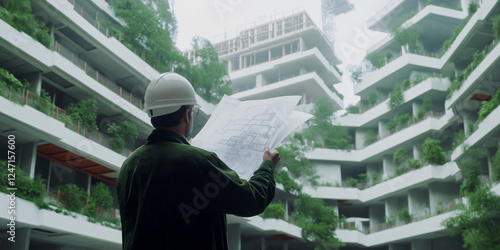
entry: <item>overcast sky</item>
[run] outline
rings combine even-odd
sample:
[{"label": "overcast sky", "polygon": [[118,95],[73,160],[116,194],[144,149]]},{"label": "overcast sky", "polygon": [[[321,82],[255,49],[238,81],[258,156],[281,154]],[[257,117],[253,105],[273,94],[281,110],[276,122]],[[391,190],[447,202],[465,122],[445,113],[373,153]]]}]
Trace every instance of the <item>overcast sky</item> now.
[{"label": "overcast sky", "polygon": [[[229,35],[247,27],[252,27],[257,22],[264,22],[273,17],[281,17],[290,13],[305,10],[313,20],[316,25],[321,28],[321,0],[174,0],[174,10],[178,24],[178,32],[176,42],[177,47],[182,50],[190,48],[193,36],[201,36],[211,41],[223,38],[225,33]],[[344,63],[337,66],[345,72],[342,83],[334,86],[345,96],[344,105],[355,104],[359,99],[353,96],[353,87],[345,68],[349,64],[359,64],[364,57],[367,49],[387,34],[371,31],[366,28],[366,21],[388,4],[389,0],[349,0],[355,5],[355,10],[337,17],[336,23],[335,46],[336,53]]]}]

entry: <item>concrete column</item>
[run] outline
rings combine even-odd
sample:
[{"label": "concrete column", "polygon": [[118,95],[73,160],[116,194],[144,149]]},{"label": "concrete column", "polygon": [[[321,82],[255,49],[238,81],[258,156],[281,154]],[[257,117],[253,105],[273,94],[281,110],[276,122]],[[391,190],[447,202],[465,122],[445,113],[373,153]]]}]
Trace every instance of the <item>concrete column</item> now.
[{"label": "concrete column", "polygon": [[307,104],[307,97],[305,91],[302,95],[301,102],[301,104]]},{"label": "concrete column", "polygon": [[393,162],[393,156],[391,155],[387,155],[383,156],[383,170],[382,179],[386,179],[395,174],[397,167]]},{"label": "concrete column", "polygon": [[42,82],[42,76],[41,72],[36,72],[24,76],[26,80],[30,83],[31,87],[31,91],[36,92],[34,93],[40,94]]},{"label": "concrete column", "polygon": [[300,37],[299,40],[299,51],[304,51],[306,47],[304,41],[302,37]]},{"label": "concrete column", "polygon": [[267,85],[267,83],[265,77],[264,78],[263,74],[260,74],[256,75],[256,83],[255,87],[257,88]]},{"label": "concrete column", "polygon": [[88,194],[90,198],[91,192],[91,188],[92,188],[91,184],[91,180],[92,178],[89,174],[88,176],[87,190],[87,194]]},{"label": "concrete column", "polygon": [[420,158],[418,147],[418,146],[414,144],[413,147],[413,158],[419,160]]},{"label": "concrete column", "polygon": [[385,222],[385,217],[384,219],[385,214],[384,207],[382,206],[373,206],[373,205],[369,207],[369,214],[370,226],[370,230],[374,230],[383,223]]},{"label": "concrete column", "polygon": [[288,250],[288,242],[284,242],[283,244],[283,248],[281,249],[285,250]]},{"label": "concrete column", "polygon": [[228,227],[227,234],[228,232],[228,249],[231,250],[241,250],[241,238],[240,225],[238,224],[230,224],[226,227]]},{"label": "concrete column", "polygon": [[261,238],[261,250],[266,250],[266,239],[263,235]]},{"label": "concrete column", "polygon": [[299,72],[300,75],[303,75],[307,73],[307,71],[304,67],[300,67]]},{"label": "concrete column", "polygon": [[364,148],[364,143],[366,135],[366,129],[360,128],[356,128],[355,133],[355,148],[359,150],[360,149]]},{"label": "concrete column", "polygon": [[470,135],[469,131],[472,129],[468,126],[473,124],[473,121],[470,115],[471,114],[464,113],[462,116],[464,128],[464,130],[466,137],[470,136]]},{"label": "concrete column", "polygon": [[429,213],[430,212],[429,205],[429,195],[428,190],[414,189],[409,191],[408,198],[408,210],[410,214],[413,214],[418,217],[422,217]]},{"label": "concrete column", "polygon": [[449,203],[459,196],[459,188],[458,184],[452,183],[443,183],[435,182],[429,184],[429,205],[431,214],[436,214],[439,209],[448,207]]},{"label": "concrete column", "polygon": [[[3,237],[0,241],[0,249],[11,250],[29,250],[30,248],[29,246],[31,234],[31,228],[20,228],[16,227],[15,234],[15,242],[8,241],[8,239]],[[5,236],[10,238],[10,235]]]},{"label": "concrete column", "polygon": [[34,142],[30,142],[21,145],[20,160],[19,164],[20,168],[24,170],[28,175],[31,179],[33,179],[35,175],[36,155],[37,150],[37,146]]},{"label": "concrete column", "polygon": [[284,203],[285,209],[285,213],[284,218],[287,222],[289,218],[289,207],[288,200],[285,200],[285,205]]},{"label": "concrete column", "polygon": [[414,250],[429,249],[433,249],[432,246],[431,241],[429,240],[412,240],[411,243],[411,249]]},{"label": "concrete column", "polygon": [[412,102],[412,115],[415,117],[417,117],[418,111],[420,110],[421,104],[416,102]]},{"label": "concrete column", "polygon": [[386,123],[382,121],[378,121],[378,132],[379,138],[383,138],[385,136],[386,130]]}]

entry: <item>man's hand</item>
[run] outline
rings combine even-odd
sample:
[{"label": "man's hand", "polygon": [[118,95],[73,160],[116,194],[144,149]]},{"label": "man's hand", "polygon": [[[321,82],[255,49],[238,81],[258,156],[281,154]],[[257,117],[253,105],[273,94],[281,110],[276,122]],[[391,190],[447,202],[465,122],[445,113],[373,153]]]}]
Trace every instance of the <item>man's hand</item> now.
[{"label": "man's hand", "polygon": [[268,146],[266,144],[264,153],[263,158],[263,160],[269,160],[273,162],[274,166],[275,166],[279,163],[280,159],[279,152],[275,150],[271,151],[270,150]]}]

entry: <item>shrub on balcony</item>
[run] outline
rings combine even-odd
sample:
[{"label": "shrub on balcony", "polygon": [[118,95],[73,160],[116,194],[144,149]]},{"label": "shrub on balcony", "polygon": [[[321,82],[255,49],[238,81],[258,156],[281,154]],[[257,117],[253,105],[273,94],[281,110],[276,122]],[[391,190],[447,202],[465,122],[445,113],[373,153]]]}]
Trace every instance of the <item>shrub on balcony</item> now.
[{"label": "shrub on balcony", "polygon": [[492,180],[495,182],[500,182],[500,146],[499,144],[497,150],[495,154],[492,158],[491,160],[492,164],[492,170],[491,176],[492,174]]},{"label": "shrub on balcony", "polygon": [[422,49],[420,45],[418,40],[420,35],[423,30],[420,26],[416,25],[412,25],[408,27],[401,26],[407,21],[412,18],[415,14],[414,12],[410,12],[395,22],[391,28],[391,32],[395,40],[399,45],[403,46],[407,45],[410,52],[415,52],[420,53]]},{"label": "shrub on balcony", "polygon": [[380,98],[380,97],[375,91],[371,91],[368,96],[367,98],[367,102],[372,106],[376,105],[378,102]]},{"label": "shrub on balcony", "polygon": [[481,160],[486,157],[485,151],[481,149],[467,149],[464,155],[461,159],[458,164],[460,168],[461,172],[464,177],[464,181],[462,183],[460,187],[460,195],[464,196],[479,189],[481,184],[480,181],[479,176],[481,172]]},{"label": "shrub on balcony", "polygon": [[379,173],[375,171],[372,171],[370,174],[370,178],[372,185],[374,185],[380,182],[381,180]]},{"label": "shrub on balcony", "polygon": [[110,143],[111,143],[111,148],[118,153],[122,151],[125,145],[126,141],[132,142],[136,140],[138,136],[137,127],[133,124],[127,121],[120,121],[122,122],[114,123],[116,122],[111,123],[109,127],[107,132],[112,136]]},{"label": "shrub on balcony", "polygon": [[427,137],[422,145],[423,149],[423,157],[426,162],[428,162],[433,165],[441,165],[445,163],[446,162],[446,158],[443,152],[443,149],[438,139],[434,139]]},{"label": "shrub on balcony", "polygon": [[498,40],[500,40],[500,15],[497,15],[497,16],[493,18],[493,27],[494,37]]},{"label": "shrub on balcony", "polygon": [[410,125],[408,124],[412,117],[409,113],[404,113],[402,114],[398,114],[396,120],[397,118],[397,125],[401,128]]},{"label": "shrub on balcony", "polygon": [[283,219],[285,215],[285,209],[284,205],[280,202],[271,202],[273,203],[269,204],[262,214],[262,216],[265,220],[265,218],[270,218]]},{"label": "shrub on balcony", "polygon": [[423,118],[425,114],[431,110],[432,106],[432,99],[430,98],[424,98],[423,103],[422,105],[417,113],[417,120],[419,120]]},{"label": "shrub on balcony", "polygon": [[408,156],[405,148],[400,148],[394,153],[393,158],[393,163],[397,165],[400,165],[408,160],[409,158]]},{"label": "shrub on balcony", "polygon": [[359,114],[359,106],[355,105],[351,105],[349,106],[348,106],[346,110],[347,110],[348,113],[355,114]]},{"label": "shrub on balcony", "polygon": [[482,102],[482,105],[479,111],[479,120],[481,121],[485,118],[494,110],[500,105],[500,89],[499,89],[491,100]]},{"label": "shrub on balcony", "polygon": [[75,103],[71,103],[66,110],[66,117],[73,122],[76,123],[80,122],[80,126],[87,129],[89,131],[97,131],[98,128],[96,124],[97,112],[98,108],[97,107],[97,101],[94,99],[85,99]]},{"label": "shrub on balcony", "polygon": [[376,68],[380,68],[384,66],[385,64],[385,58],[383,54],[379,52],[372,52],[366,56],[366,59]]},{"label": "shrub on balcony", "polygon": [[366,132],[364,141],[363,146],[365,146],[365,147],[374,143],[378,140],[376,132],[370,129],[371,130],[367,130]]},{"label": "shrub on balcony", "polygon": [[32,13],[31,4],[29,0],[4,0],[4,9],[0,9],[0,18],[17,30],[21,31],[27,34],[48,48],[52,41],[49,31],[44,22],[36,19]]},{"label": "shrub on balcony", "polygon": [[0,160],[0,192],[5,193],[9,193],[8,187],[13,187],[9,183],[8,179],[13,176],[8,174],[15,174],[15,187],[17,187],[16,193],[16,197],[17,197],[32,201],[39,207],[43,207],[44,204],[43,199],[46,187],[45,180],[38,175],[36,175],[34,179],[30,179],[22,169],[17,166],[12,167],[8,167],[8,162],[4,160]]},{"label": "shrub on balcony", "polygon": [[399,211],[398,216],[398,220],[407,224],[411,222],[412,222],[413,218],[414,217],[410,215],[408,210],[407,209],[403,209]]},{"label": "shrub on balcony", "polygon": [[111,193],[108,187],[108,186],[101,182],[96,183],[98,184],[93,185],[91,190],[91,194],[89,198],[89,204],[85,214],[92,217],[96,217],[96,210],[98,209],[100,210],[105,208],[109,208],[111,207],[113,203],[113,199],[111,195]]},{"label": "shrub on balcony", "polygon": [[85,206],[87,197],[87,193],[80,187],[74,184],[65,184],[67,185],[60,186],[58,187],[60,191],[59,199],[60,199],[65,209],[75,212],[81,212]]},{"label": "shrub on balcony", "polygon": [[465,134],[464,130],[459,130],[461,131],[454,132],[452,146],[452,150],[454,150],[455,149],[465,141]]},{"label": "shrub on balcony", "polygon": [[397,107],[404,102],[404,97],[403,93],[401,89],[401,85],[400,84],[396,84],[392,92],[389,100],[388,105],[390,109],[393,109]]}]

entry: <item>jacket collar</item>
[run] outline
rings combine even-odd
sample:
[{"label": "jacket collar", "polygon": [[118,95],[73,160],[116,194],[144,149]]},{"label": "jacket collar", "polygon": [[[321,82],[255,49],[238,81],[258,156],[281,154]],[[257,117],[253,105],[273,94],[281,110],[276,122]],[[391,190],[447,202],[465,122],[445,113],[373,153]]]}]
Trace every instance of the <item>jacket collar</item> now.
[{"label": "jacket collar", "polygon": [[154,143],[166,141],[171,142],[185,144],[189,145],[189,142],[180,134],[179,133],[172,130],[166,129],[154,129],[150,135],[148,136],[146,144],[152,144]]}]

